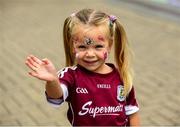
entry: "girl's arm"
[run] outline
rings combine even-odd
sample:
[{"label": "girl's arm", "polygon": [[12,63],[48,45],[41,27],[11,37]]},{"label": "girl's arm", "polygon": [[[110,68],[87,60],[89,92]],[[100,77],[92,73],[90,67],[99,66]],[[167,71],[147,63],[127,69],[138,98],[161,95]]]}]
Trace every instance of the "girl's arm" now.
[{"label": "girl's arm", "polygon": [[60,84],[59,80],[60,79],[56,78],[52,81],[47,81],[46,86],[46,92],[49,97],[57,99],[55,98],[61,98],[63,96],[62,91],[62,90],[59,84]]},{"label": "girl's arm", "polygon": [[32,70],[28,73],[32,76],[44,81],[46,81],[46,92],[48,95],[48,97],[53,98],[61,98],[63,94],[62,93],[62,89],[61,89],[59,80],[56,72],[57,72],[54,66],[50,60],[46,59],[41,60],[36,57],[32,55],[28,56],[25,63],[26,63],[26,65]]},{"label": "girl's arm", "polygon": [[129,116],[130,124],[130,126],[140,126],[140,122],[139,113],[137,112]]}]

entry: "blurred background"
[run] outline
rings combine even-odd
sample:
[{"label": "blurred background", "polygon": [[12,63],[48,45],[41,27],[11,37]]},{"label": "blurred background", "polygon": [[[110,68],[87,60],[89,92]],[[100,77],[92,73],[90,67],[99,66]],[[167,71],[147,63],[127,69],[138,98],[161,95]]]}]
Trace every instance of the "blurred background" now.
[{"label": "blurred background", "polygon": [[[41,58],[47,58],[53,61],[58,70],[65,66],[62,32],[64,19],[74,12],[84,8],[91,8],[104,11],[110,14],[116,15],[126,30],[131,47],[134,52],[133,64],[135,72],[134,86],[135,86],[137,98],[140,106],[141,126],[153,126],[166,125],[171,126],[180,125],[180,111],[179,107],[180,103],[180,90],[178,85],[180,85],[180,4],[180,0],[93,0],[89,1],[81,0],[72,1],[52,0],[0,0],[0,125],[23,125],[27,126],[36,125],[45,125],[70,126],[66,116],[67,105],[65,102],[60,108],[54,108],[47,104],[44,94],[44,82],[31,77],[27,75],[28,69],[24,63],[26,58],[29,54],[33,54]],[[109,60],[113,60],[113,55],[112,53]]]}]

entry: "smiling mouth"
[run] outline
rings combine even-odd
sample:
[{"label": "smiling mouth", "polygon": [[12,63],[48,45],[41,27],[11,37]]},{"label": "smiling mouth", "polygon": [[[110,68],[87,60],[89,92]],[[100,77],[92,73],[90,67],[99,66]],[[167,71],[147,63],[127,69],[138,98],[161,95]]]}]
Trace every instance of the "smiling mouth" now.
[{"label": "smiling mouth", "polygon": [[85,63],[89,64],[93,64],[97,62],[99,60],[91,61],[84,60]]}]

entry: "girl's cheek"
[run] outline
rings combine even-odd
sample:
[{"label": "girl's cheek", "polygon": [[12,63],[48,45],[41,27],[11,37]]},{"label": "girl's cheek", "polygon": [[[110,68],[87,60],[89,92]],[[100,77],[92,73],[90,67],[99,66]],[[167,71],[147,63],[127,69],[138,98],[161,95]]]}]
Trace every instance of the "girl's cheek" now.
[{"label": "girl's cheek", "polygon": [[83,55],[83,53],[79,51],[75,51],[75,55],[74,53],[75,57],[75,59],[78,61],[83,58],[84,53]]},{"label": "girl's cheek", "polygon": [[108,53],[109,52],[106,51],[102,52],[100,55],[99,53],[99,58],[105,61],[105,59],[106,61],[108,57]]},{"label": "girl's cheek", "polygon": [[74,55],[77,60],[79,58],[79,54],[75,48],[74,51]]}]

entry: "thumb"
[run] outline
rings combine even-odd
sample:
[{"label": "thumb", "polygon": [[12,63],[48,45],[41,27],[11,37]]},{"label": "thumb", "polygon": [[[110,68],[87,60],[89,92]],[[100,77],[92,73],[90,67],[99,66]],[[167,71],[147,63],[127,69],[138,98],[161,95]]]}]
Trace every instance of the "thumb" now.
[{"label": "thumb", "polygon": [[45,64],[49,64],[50,62],[47,58],[43,58],[45,59],[42,59],[42,62]]}]

